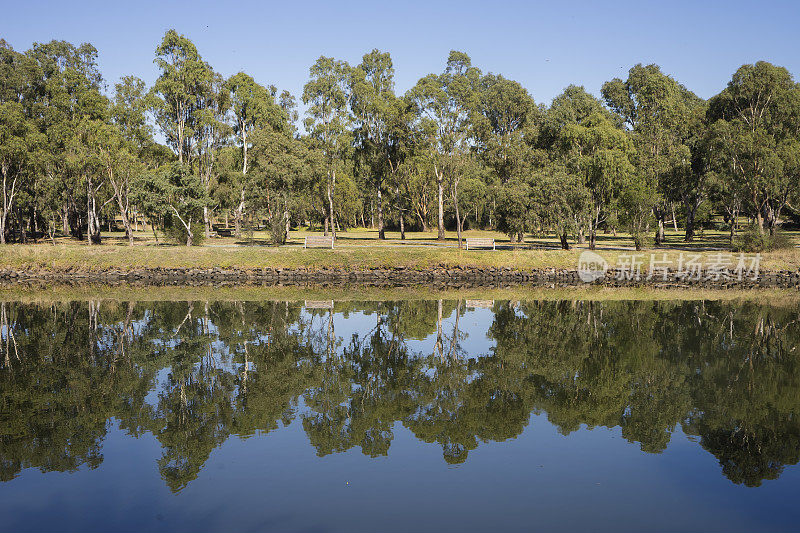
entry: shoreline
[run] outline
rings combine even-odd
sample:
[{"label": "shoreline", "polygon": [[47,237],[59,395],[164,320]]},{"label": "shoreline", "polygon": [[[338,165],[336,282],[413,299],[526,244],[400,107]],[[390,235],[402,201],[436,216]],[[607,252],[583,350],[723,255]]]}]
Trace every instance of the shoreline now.
[{"label": "shoreline", "polygon": [[62,270],[41,269],[35,270],[0,268],[0,285],[127,285],[156,287],[160,286],[271,285],[319,285],[381,287],[477,288],[522,287],[562,288],[595,287],[615,288],[638,287],[665,289],[705,289],[738,290],[766,288],[800,289],[800,270],[760,271],[757,279],[718,276],[719,278],[704,276],[697,279],[687,279],[680,276],[677,271],[671,270],[648,279],[644,270],[638,278],[626,276],[618,270],[608,270],[604,277],[588,283],[581,280],[577,269],[538,268],[530,269],[515,269],[508,267],[430,267],[426,268],[382,267],[363,269],[297,267],[293,268],[176,268],[145,267],[124,270],[114,269],[93,270],[73,268]]}]

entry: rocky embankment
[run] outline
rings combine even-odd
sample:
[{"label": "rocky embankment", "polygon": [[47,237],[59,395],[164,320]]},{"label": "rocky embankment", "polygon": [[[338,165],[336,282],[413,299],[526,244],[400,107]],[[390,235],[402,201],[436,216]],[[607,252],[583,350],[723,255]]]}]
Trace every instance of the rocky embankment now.
[{"label": "rocky embankment", "polygon": [[[581,279],[577,270],[553,269],[516,270],[509,268],[442,268],[414,269],[398,267],[355,270],[315,268],[209,269],[189,268],[181,269],[145,268],[126,270],[85,271],[79,270],[43,271],[0,269],[0,284],[129,284],[142,286],[185,285],[297,285],[312,284],[329,285],[412,286],[427,285],[435,287],[494,287],[519,285],[567,287],[589,285]],[[687,287],[728,289],[749,288],[800,288],[800,271],[761,271],[755,280],[750,276],[739,279],[734,275],[705,276],[688,278],[670,270],[664,280],[663,274],[648,278],[646,271],[637,276],[610,270],[591,284],[612,287],[644,286],[649,287]]]}]

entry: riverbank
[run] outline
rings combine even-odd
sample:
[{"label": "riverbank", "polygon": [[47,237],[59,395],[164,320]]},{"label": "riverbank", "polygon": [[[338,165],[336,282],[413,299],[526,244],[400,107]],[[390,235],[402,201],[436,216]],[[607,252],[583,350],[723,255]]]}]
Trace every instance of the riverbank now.
[{"label": "riverbank", "polygon": [[[587,246],[577,246],[570,250],[530,248],[467,251],[459,248],[412,244],[384,243],[374,240],[337,244],[335,249],[304,249],[299,245],[280,246],[210,245],[193,247],[162,245],[134,245],[105,244],[100,246],[74,244],[0,245],[0,270],[12,270],[28,272],[74,272],[133,271],[139,269],[206,269],[210,268],[256,270],[264,268],[306,270],[337,269],[351,271],[382,269],[428,270],[434,268],[510,268],[522,271],[537,269],[575,269],[580,255]],[[621,256],[640,253],[646,265],[652,253],[659,257],[666,253],[675,262],[681,254],[699,256],[699,261],[708,263],[721,254],[733,254],[726,249],[703,241],[691,245],[674,243],[663,247],[636,252],[630,247],[606,243],[594,250],[611,265],[620,263]],[[800,247],[761,253],[760,268],[764,271],[797,270],[800,265]]]},{"label": "riverbank", "polygon": [[800,288],[800,270],[745,272],[735,273],[732,269],[716,274],[699,271],[697,275],[673,269],[667,269],[652,276],[645,266],[635,271],[622,267],[611,268],[600,277],[590,282],[585,281],[577,269],[540,268],[482,267],[471,266],[415,268],[400,267],[359,269],[307,267],[285,268],[166,268],[88,269],[73,268],[64,270],[50,269],[22,270],[0,268],[0,284],[30,284],[41,286],[52,284],[88,284],[152,286],[299,285],[323,285],[364,287],[421,286],[440,289],[453,288],[521,286],[546,287],[582,287],[593,285],[608,287],[699,288],[713,289]]},{"label": "riverbank", "polygon": [[[134,246],[116,245],[89,246],[84,244],[34,245],[0,245],[0,284],[122,284],[152,286],[241,284],[245,285],[308,284],[373,286],[492,287],[515,285],[577,287],[586,285],[577,272],[579,260],[586,247],[567,250],[541,249],[519,249],[466,251],[458,248],[410,245],[387,245],[374,241],[358,244],[343,244],[335,249],[304,249],[299,246],[201,246],[197,247],[138,245]],[[595,251],[609,267],[605,275],[593,283],[611,287],[645,286],[671,288],[682,287],[723,289],[774,288],[800,288],[800,249],[794,248],[761,254],[758,258],[758,273],[752,271],[754,255],[746,255],[746,270],[734,271],[741,256],[719,248],[704,246],[670,246],[637,252],[629,248],[605,245]],[[690,272],[679,269],[691,259],[702,266],[702,271]],[[649,275],[652,265],[658,265],[659,270]]]}]

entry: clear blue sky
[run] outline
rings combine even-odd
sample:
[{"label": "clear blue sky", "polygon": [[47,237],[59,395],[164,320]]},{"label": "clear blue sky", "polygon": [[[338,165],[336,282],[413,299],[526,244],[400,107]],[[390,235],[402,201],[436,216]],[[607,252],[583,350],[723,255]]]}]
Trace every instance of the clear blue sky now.
[{"label": "clear blue sky", "polygon": [[376,48],[390,52],[395,63],[397,92],[404,92],[424,74],[442,71],[449,49],[467,51],[477,67],[520,81],[538,102],[548,103],[570,83],[581,84],[597,95],[603,82],[616,76],[624,77],[632,64],[653,62],[705,99],[722,89],[738,66],[763,59],[785,66],[796,76],[800,75],[800,1],[605,1],[495,2],[487,1],[329,1],[233,2],[113,1],[2,1],[0,35],[19,50],[27,50],[32,43],[55,39],[92,43],[98,50],[101,69],[110,86],[122,75],[135,74],[151,84],[157,75],[152,55],[164,32],[173,27],[194,41],[204,58],[226,77],[242,69],[264,84],[274,84],[299,96],[311,65],[322,53],[357,64],[364,52]]}]

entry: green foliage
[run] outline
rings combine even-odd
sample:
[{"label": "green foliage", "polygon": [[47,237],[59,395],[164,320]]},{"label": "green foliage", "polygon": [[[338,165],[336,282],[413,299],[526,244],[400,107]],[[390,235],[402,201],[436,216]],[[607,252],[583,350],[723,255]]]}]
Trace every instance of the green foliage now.
[{"label": "green foliage", "polygon": [[667,220],[676,212],[688,240],[712,218],[752,217],[761,232],[773,234],[789,210],[800,204],[800,88],[786,69],[763,61],[739,67],[725,89],[706,103],[656,65],[636,64],[626,75],[604,83],[600,100],[578,85],[570,85],[547,107],[537,103],[523,85],[500,74],[482,72],[465,52],[450,51],[442,71],[422,76],[404,95],[396,95],[391,54],[376,49],[364,54],[357,66],[323,55],[311,66],[301,99],[307,107],[303,130],[298,129],[295,97],[242,71],[225,79],[206,61],[190,38],[168,29],[154,52],[159,75],[151,88],[136,76],[123,76],[107,98],[94,46],[53,40],[20,53],[0,39],[0,241],[25,239],[34,228],[55,240],[61,230],[78,239],[101,243],[101,226],[120,219],[133,245],[133,221],[143,219],[197,244],[194,227],[202,220],[206,237],[215,223],[232,218],[237,237],[246,225],[275,227],[275,242],[283,242],[286,224],[313,224],[334,231],[374,221],[382,238],[385,223],[423,229],[437,227],[440,240],[453,220],[460,240],[464,226],[498,229],[514,237],[555,234],[566,248],[571,235],[593,247],[598,230],[628,228],[640,247],[654,228],[658,245]]},{"label": "green foliage", "polygon": [[749,225],[744,231],[738,234],[734,240],[732,248],[735,252],[754,253],[765,252],[777,250],[793,248],[794,243],[785,233],[778,231],[771,234],[760,231],[757,225]]},{"label": "green foliage", "polygon": [[163,217],[163,230],[167,238],[174,243],[179,244],[186,244],[189,240],[189,231],[191,232],[191,245],[196,246],[201,245],[205,239],[204,226],[202,221],[193,220],[189,230],[185,226],[171,211],[166,211]]}]

